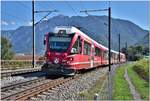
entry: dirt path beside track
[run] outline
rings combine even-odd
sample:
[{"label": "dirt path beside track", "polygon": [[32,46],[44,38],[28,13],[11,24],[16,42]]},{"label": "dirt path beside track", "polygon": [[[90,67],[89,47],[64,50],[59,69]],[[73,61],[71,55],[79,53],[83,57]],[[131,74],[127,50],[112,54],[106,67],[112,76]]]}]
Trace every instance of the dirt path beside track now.
[{"label": "dirt path beside track", "polygon": [[128,75],[127,67],[126,69],[125,67],[125,72],[124,76],[127,81],[129,85],[129,87],[134,99],[134,100],[138,101],[136,100],[140,101],[141,99],[140,95],[135,88],[135,87],[132,83]]}]

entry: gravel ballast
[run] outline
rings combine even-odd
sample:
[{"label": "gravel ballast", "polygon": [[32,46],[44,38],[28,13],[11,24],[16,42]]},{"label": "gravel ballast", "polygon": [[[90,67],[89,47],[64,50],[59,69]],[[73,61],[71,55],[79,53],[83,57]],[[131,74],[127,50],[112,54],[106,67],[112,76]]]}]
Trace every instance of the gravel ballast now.
[{"label": "gravel ballast", "polygon": [[100,68],[102,69],[97,69],[87,74],[84,74],[79,77],[79,79],[70,81],[60,86],[46,92],[42,93],[39,95],[35,97],[32,97],[31,100],[53,100],[51,101],[56,100],[79,100],[82,98],[80,97],[79,96],[80,93],[88,90],[93,86],[94,86],[97,80],[99,80],[99,78],[103,76],[107,73],[108,69],[109,68]]}]

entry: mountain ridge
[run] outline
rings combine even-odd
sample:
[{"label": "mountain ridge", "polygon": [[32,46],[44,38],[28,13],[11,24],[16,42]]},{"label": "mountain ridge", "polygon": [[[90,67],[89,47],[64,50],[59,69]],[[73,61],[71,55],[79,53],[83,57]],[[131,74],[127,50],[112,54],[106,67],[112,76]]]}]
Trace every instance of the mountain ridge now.
[{"label": "mountain ridge", "polygon": [[[107,47],[108,43],[108,39],[107,41],[108,35],[108,17],[106,16],[73,16],[71,17],[63,15],[63,16],[58,15],[51,18],[46,21],[43,21],[36,26],[35,31],[36,53],[40,54],[44,54],[44,50],[45,50],[43,43],[44,35],[45,34],[48,32],[52,31],[55,26],[78,26],[82,27],[84,32],[89,36],[101,44],[102,44]],[[121,46],[123,47],[126,41],[129,45],[133,45],[137,43],[142,40],[148,31],[143,29],[139,26],[128,20],[121,19],[115,18],[113,18],[111,19],[112,23],[111,32],[112,38],[111,36],[112,42],[112,48],[117,51],[118,49],[118,34],[121,34]],[[13,47],[13,51],[14,49],[16,53],[22,53],[31,54],[32,52],[32,27],[30,26],[21,26],[15,30],[7,31],[2,31],[2,36],[8,37],[12,43]]]}]

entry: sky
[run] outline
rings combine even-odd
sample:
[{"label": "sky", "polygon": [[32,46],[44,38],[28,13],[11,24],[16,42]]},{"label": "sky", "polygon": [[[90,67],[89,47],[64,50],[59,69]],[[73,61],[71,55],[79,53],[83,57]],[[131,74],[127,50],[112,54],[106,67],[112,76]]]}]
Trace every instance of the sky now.
[{"label": "sky", "polygon": [[[17,28],[20,26],[31,26],[32,24],[32,2],[30,1],[2,1],[1,4],[1,29],[4,30],[12,30]],[[109,3],[107,2],[109,1],[85,1],[81,0],[83,1],[35,1],[35,9],[36,11],[45,10],[57,10],[60,12],[54,12],[46,18],[48,19],[54,16],[58,15],[77,16],[88,16],[84,13],[80,13],[80,11],[84,10],[95,9],[103,9],[108,8]],[[112,17],[122,19],[129,20],[136,24],[142,28],[148,30],[150,26],[149,25],[149,5],[150,3],[147,1],[111,1],[110,4],[112,11]],[[39,21],[42,17],[46,15],[48,13],[36,13],[35,16],[35,22]],[[93,12],[88,14],[94,15],[98,15],[99,16],[109,14],[106,12]]]}]

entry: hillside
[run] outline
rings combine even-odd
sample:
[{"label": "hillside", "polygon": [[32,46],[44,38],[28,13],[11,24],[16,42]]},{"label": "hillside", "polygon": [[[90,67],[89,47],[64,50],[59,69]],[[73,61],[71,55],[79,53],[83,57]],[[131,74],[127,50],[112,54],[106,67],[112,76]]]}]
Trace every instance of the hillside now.
[{"label": "hillside", "polygon": [[[108,32],[108,17],[106,16],[74,16],[70,17],[62,15],[57,15],[59,16],[55,16],[46,21],[44,21],[38,24],[36,27],[35,31],[36,31],[35,35],[36,47],[36,53],[41,54],[45,53],[44,52],[44,47],[43,42],[44,34],[50,31],[52,31],[55,26],[65,25],[74,26],[79,26],[83,28],[84,32],[91,37],[100,43],[106,46],[107,46],[108,39],[107,41],[108,34],[107,36]],[[112,26],[111,30],[112,34],[112,47],[114,50],[118,50],[118,35],[120,32],[121,36],[121,46],[123,47],[125,44],[125,42],[128,42],[128,45],[133,45],[140,42],[145,37],[148,32],[149,31],[144,30],[137,25],[129,21],[121,19],[116,19],[112,18]],[[30,26],[22,26],[14,30],[2,31],[2,36],[5,36],[9,38],[12,43],[14,49],[16,53],[24,53],[28,54],[32,53],[32,27]]]},{"label": "hillside", "polygon": [[148,47],[149,45],[149,33],[147,33],[142,39],[138,41],[137,45],[143,45]]}]

